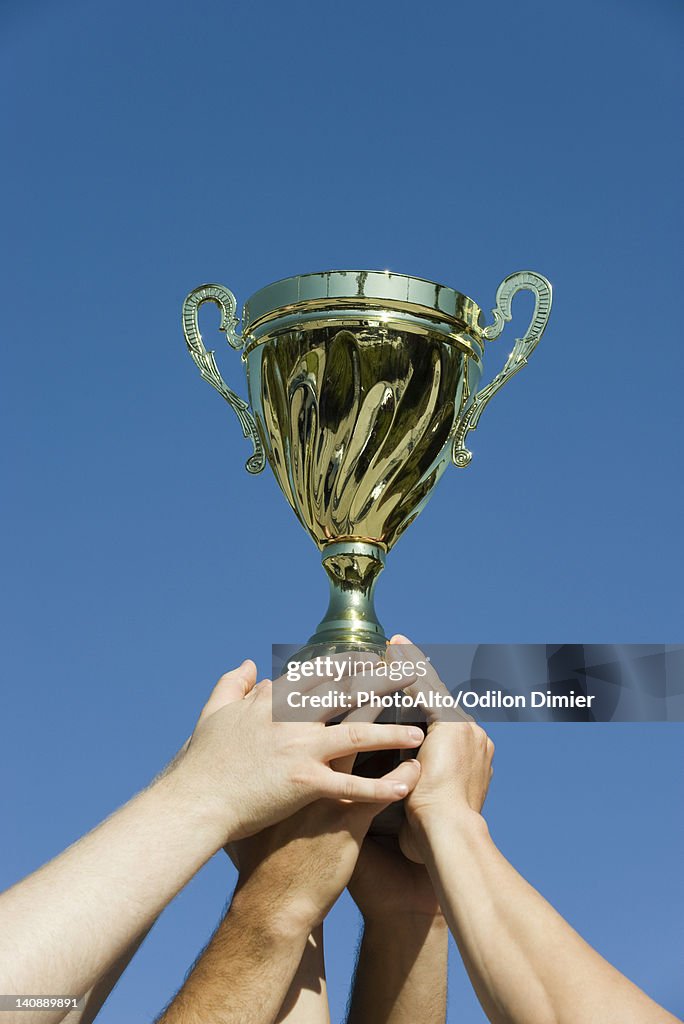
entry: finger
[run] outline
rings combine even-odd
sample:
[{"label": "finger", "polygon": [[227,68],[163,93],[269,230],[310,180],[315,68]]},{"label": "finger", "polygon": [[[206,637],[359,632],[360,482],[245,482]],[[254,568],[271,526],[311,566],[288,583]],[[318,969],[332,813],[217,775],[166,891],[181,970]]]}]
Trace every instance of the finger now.
[{"label": "finger", "polygon": [[[384,710],[380,707],[374,706],[367,704],[353,710],[346,715],[343,721],[347,724],[362,722],[370,723],[375,721]],[[336,771],[351,772],[357,755],[355,753],[330,762],[331,767]]]},{"label": "finger", "polygon": [[450,692],[429,660],[420,649],[402,634],[394,634],[389,642],[387,657],[399,661],[408,661],[414,665],[421,664],[421,674],[417,675],[416,681],[406,687],[406,693],[415,699],[419,693],[425,695],[424,713],[428,723],[432,723],[448,721],[455,722],[474,721],[473,717],[459,706],[439,706],[436,701],[430,701],[430,694],[437,694],[443,697],[450,696]]},{"label": "finger", "polygon": [[[350,829],[359,840],[366,834],[374,818],[390,805],[391,800],[387,798],[377,802],[357,800],[348,805],[348,821]],[[402,763],[393,770],[385,775],[380,781],[390,785],[408,786],[407,795],[414,789],[418,782],[421,772],[421,766],[419,761],[413,759]]]},{"label": "finger", "polygon": [[[401,763],[394,769],[383,777],[383,781],[394,783],[405,783],[408,787],[408,793],[412,792],[419,780],[421,772],[421,763],[416,759],[411,759]],[[374,808],[374,816],[379,813],[387,806],[387,801]]]},{"label": "finger", "polygon": [[381,715],[384,709],[375,705],[365,704],[362,706],[358,706],[344,716],[343,722],[346,724],[357,723],[370,723],[375,722],[377,718]]},{"label": "finger", "polygon": [[320,739],[320,748],[325,760],[347,756],[361,751],[391,749],[408,749],[418,747],[424,739],[423,731],[417,727],[388,724],[348,723],[346,721],[334,727],[323,730]]},{"label": "finger", "polygon": [[331,768],[338,772],[345,773],[349,773],[352,771],[356,757],[356,753],[345,757],[334,759],[329,762]]},{"label": "finger", "polygon": [[[416,680],[415,674],[404,674],[399,678],[391,678],[389,674],[371,670],[367,670],[344,678],[337,682],[325,684],[314,689],[309,696],[317,698],[332,695],[337,699],[327,702],[330,706],[312,710],[312,717],[319,721],[325,722],[338,716],[340,712],[353,711],[370,707],[368,695],[378,698],[405,690]],[[382,709],[378,707],[371,717],[363,716],[357,720],[373,720]]]},{"label": "finger", "polygon": [[227,704],[232,703],[243,698],[252,690],[256,683],[257,671],[255,663],[250,660],[245,660],[240,666],[222,675],[213,690],[199,717],[198,724]]},{"label": "finger", "polygon": [[[433,668],[430,668],[426,676],[419,678],[407,687],[406,692],[414,701],[414,706],[421,711],[428,725],[446,722],[469,723],[475,721],[463,708],[450,701],[446,702],[438,699],[451,695]],[[420,694],[422,701],[418,700]]]},{"label": "finger", "polygon": [[388,643],[388,648],[399,647],[402,649],[403,657],[412,660],[421,660],[425,659],[425,655],[409,638],[402,634],[398,633],[392,636]]},{"label": "finger", "polygon": [[406,797],[410,791],[410,781],[403,777],[398,780],[388,778],[374,779],[340,773],[328,768],[322,768],[318,780],[320,797],[387,806]]},{"label": "finger", "polygon": [[390,641],[387,650],[387,658],[402,662],[410,662],[413,666],[420,662],[421,670],[420,680],[424,680],[436,691],[447,695],[449,691],[434,668],[429,658],[415,645],[407,638],[400,634],[395,634]]},{"label": "finger", "polygon": [[[365,705],[355,709],[345,716],[344,721],[345,724],[374,722],[382,712],[382,708],[369,705]],[[356,757],[355,753],[330,762],[335,771],[351,772]]]}]

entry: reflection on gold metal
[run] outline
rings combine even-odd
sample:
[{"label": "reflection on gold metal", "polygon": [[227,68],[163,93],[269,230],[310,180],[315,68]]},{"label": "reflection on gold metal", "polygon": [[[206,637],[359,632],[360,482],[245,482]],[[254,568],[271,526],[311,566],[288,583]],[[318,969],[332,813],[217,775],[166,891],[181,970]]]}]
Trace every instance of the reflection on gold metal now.
[{"label": "reflection on gold metal", "polygon": [[[190,293],[183,306],[183,327],[189,351],[204,378],[220,392],[237,414],[245,437],[251,437],[255,451],[246,464],[250,472],[260,472],[267,459],[289,504],[320,550],[332,591],[328,612],[304,651],[305,655],[344,649],[384,649],[385,635],[373,609],[373,590],[388,551],[421,511],[450,461],[466,467],[472,456],[463,444],[492,395],[524,365],[546,326],[551,306],[551,286],[545,278],[528,271],[506,277],[497,291],[493,325],[483,326],[481,310],[472,300],[450,288],[408,276],[377,272],[355,271],[302,275],[265,287],[245,303],[242,335],[237,335],[234,294],[219,285],[204,285]],[[217,303],[222,313],[221,329],[245,362],[251,408],[222,380],[212,352],[205,350],[197,323],[198,308],[205,302]],[[511,316],[512,297],[521,289],[534,291],[535,307],[531,325],[493,381],[479,392],[484,342],[496,339]]]}]

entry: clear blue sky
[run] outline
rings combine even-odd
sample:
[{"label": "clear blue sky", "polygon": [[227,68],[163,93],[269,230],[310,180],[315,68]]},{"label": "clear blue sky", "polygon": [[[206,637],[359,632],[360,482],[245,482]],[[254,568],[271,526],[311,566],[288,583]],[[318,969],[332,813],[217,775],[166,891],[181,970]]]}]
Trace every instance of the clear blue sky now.
[{"label": "clear blue sky", "polygon": [[[550,329],[526,370],[492,403],[472,439],[472,468],[447,472],[426,512],[399,544],[379,585],[378,608],[387,627],[431,642],[682,642],[682,540],[681,141],[683,8],[674,0],[578,0],[571,4],[540,2],[283,4],[5,0],[0,9],[3,141],[2,398],[2,700],[0,885],[8,884],[51,857],[144,785],[185,738],[209,689],[221,672],[249,655],[268,673],[271,642],[304,639],[321,616],[326,592],[315,549],[287,507],[269,471],[254,480],[241,469],[249,451],[230,412],[197,374],[183,346],[179,307],[189,288],[218,279],[243,299],[277,277],[331,268],[389,268],[453,285],[490,310],[499,279],[516,269],[535,268],[554,281],[555,303]],[[681,956],[682,726],[496,726],[497,774],[489,802],[491,829],[512,861],[608,958],[676,1012],[684,1011],[676,976]],[[234,880],[231,870],[217,857],[168,910],[102,1016],[105,1022],[148,1022],[170,994],[215,923]],[[334,1016],[339,1020],[358,926],[345,896],[327,946]],[[450,1018],[465,1024],[483,1019],[456,957],[451,958]],[[240,388],[241,364],[215,334],[225,375]],[[498,368],[515,337],[514,326],[489,354],[489,372]],[[514,325],[524,327],[530,303],[517,299]],[[207,312],[205,337],[219,320]]]}]

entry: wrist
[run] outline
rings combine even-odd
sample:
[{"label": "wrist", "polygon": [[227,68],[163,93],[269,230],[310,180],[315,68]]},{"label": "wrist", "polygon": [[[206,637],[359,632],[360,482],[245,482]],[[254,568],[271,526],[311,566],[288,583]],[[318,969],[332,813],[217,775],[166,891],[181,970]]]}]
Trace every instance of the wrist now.
[{"label": "wrist", "polygon": [[412,837],[419,852],[426,862],[430,853],[438,841],[455,842],[466,836],[489,836],[488,826],[483,816],[466,804],[450,809],[448,814],[435,810],[428,810],[410,815],[408,819]]},{"label": "wrist", "polygon": [[174,814],[185,824],[190,827],[199,844],[207,851],[206,859],[212,856],[225,843],[230,830],[226,804],[219,808],[204,788],[199,784],[193,772],[186,769],[184,765],[184,758],[172,762],[167,770],[152,783],[146,792],[166,803]]},{"label": "wrist", "polygon": [[486,847],[492,845],[487,823],[481,814],[470,809],[465,813],[453,816],[438,825],[433,825],[425,844],[425,863],[431,877],[439,876],[445,864],[452,864],[457,860],[463,869],[472,862],[480,859]]},{"label": "wrist", "polygon": [[235,913],[249,926],[255,925],[259,931],[264,931],[274,941],[301,941],[303,946],[309,937],[321,924],[321,918],[307,899],[286,889],[278,891],[277,881],[270,877],[265,885],[261,870],[246,877],[239,876],[231,907],[231,913]]}]

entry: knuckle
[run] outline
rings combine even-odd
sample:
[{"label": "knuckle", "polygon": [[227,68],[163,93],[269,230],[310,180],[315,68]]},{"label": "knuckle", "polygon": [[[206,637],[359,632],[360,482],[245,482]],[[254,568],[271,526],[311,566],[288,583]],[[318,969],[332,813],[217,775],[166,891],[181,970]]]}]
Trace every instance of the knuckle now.
[{"label": "knuckle", "polygon": [[354,747],[360,746],[363,740],[363,730],[361,730],[357,724],[350,724],[347,728],[347,737],[350,745]]},{"label": "knuckle", "polygon": [[350,776],[344,776],[339,784],[339,794],[341,799],[347,799],[351,800],[355,794],[355,786],[353,778]]}]

